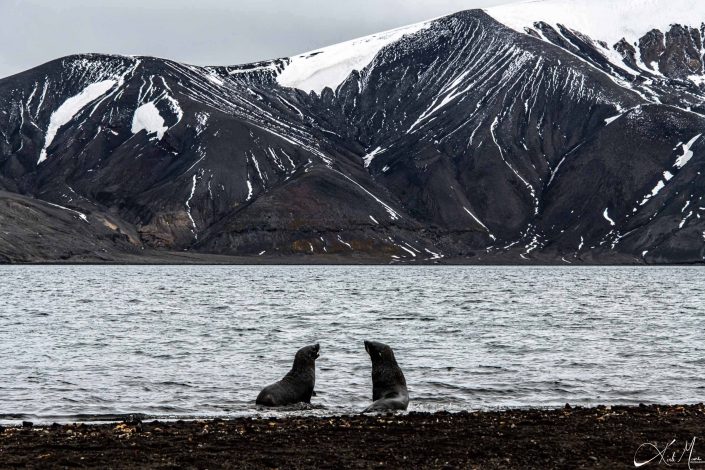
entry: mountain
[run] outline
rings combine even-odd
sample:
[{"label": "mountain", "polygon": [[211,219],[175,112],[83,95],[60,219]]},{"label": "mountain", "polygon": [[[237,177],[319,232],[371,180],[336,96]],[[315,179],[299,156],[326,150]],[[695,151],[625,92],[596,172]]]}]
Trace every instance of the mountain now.
[{"label": "mountain", "polygon": [[464,12],[288,58],[230,67],[197,67],[161,59],[90,54],[65,57],[0,81],[0,259],[9,262],[72,260],[116,261],[186,251],[195,256],[211,254],[289,261],[516,263],[698,263],[705,259],[705,68],[705,6],[684,0],[542,0]]}]

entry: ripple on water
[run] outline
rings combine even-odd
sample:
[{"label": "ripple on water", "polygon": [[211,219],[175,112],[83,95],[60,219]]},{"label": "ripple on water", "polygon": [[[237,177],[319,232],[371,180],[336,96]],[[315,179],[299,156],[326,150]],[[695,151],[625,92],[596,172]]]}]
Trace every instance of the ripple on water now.
[{"label": "ripple on water", "polygon": [[298,347],[319,341],[323,350],[317,373],[317,409],[285,411],[280,415],[356,413],[369,402],[371,393],[370,364],[362,345],[363,339],[374,339],[392,344],[409,383],[414,411],[478,409],[579,404],[661,402],[682,403],[702,401],[704,386],[701,377],[705,332],[699,327],[705,314],[700,293],[705,292],[705,277],[697,267],[642,268],[638,267],[565,268],[465,267],[139,266],[3,266],[0,290],[0,393],[4,404],[0,422],[31,418],[36,422],[104,419],[139,412],[154,419],[275,414],[256,409],[253,402],[261,387],[279,379],[288,371]]}]

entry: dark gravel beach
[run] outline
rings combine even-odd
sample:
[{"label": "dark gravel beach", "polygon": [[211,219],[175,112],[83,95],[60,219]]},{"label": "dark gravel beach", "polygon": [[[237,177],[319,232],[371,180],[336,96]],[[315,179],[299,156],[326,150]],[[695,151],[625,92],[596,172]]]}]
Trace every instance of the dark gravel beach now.
[{"label": "dark gravel beach", "polygon": [[[331,417],[327,418],[245,419],[177,422],[139,421],[101,425],[80,424],[42,427],[5,427],[0,434],[0,467],[5,468],[66,468],[70,467],[127,468],[483,468],[496,469],[535,468],[635,468],[634,461],[644,462],[656,458],[644,468],[666,468],[668,459],[671,468],[688,468],[689,458],[693,469],[701,465],[698,460],[705,457],[705,414],[705,405],[689,406],[598,407],[594,409],[566,408],[558,410],[520,410],[490,412]],[[654,443],[663,454],[663,461],[654,446],[641,446],[646,443]]]}]

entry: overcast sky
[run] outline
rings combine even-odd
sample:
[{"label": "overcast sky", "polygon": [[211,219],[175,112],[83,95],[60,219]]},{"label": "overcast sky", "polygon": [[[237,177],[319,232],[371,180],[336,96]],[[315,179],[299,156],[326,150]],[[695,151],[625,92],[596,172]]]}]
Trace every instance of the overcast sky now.
[{"label": "overcast sky", "polygon": [[466,9],[477,8],[509,2],[505,0],[0,0],[0,77],[7,76],[62,56],[83,52],[97,52],[157,56],[199,65],[231,65],[292,55],[350,39]]}]

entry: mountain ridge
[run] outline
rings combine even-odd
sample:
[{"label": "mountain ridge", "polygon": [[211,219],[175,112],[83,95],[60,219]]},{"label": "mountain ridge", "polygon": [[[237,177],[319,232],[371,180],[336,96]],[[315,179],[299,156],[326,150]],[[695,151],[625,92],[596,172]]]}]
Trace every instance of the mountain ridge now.
[{"label": "mountain ridge", "polygon": [[[332,54],[333,61],[313,54],[237,66],[196,67],[156,58],[91,55],[68,56],[0,81],[0,94],[9,105],[0,113],[0,189],[77,211],[128,243],[107,250],[118,260],[121,253],[157,250],[289,258],[339,256],[393,262],[445,261],[462,262],[622,262],[626,263],[701,262],[705,254],[705,228],[701,220],[701,171],[705,125],[702,85],[684,77],[683,51],[694,47],[705,29],[676,42],[671,30],[663,34],[662,48],[645,40],[639,54],[660,51],[659,59],[670,65],[658,71],[640,67],[623,44],[621,66],[599,41],[564,26],[539,23],[521,33],[497,21],[484,10],[469,10],[399,30],[350,41],[380,40],[362,52],[366,54],[383,43],[363,69]],[[302,70],[311,59],[337,70],[322,79],[309,69],[316,85],[310,90],[283,87],[279,79],[292,64]],[[0,233],[0,254],[17,261],[55,259],[50,255]],[[340,82],[339,58],[353,70]],[[65,246],[65,252],[81,252],[81,247]]]}]

